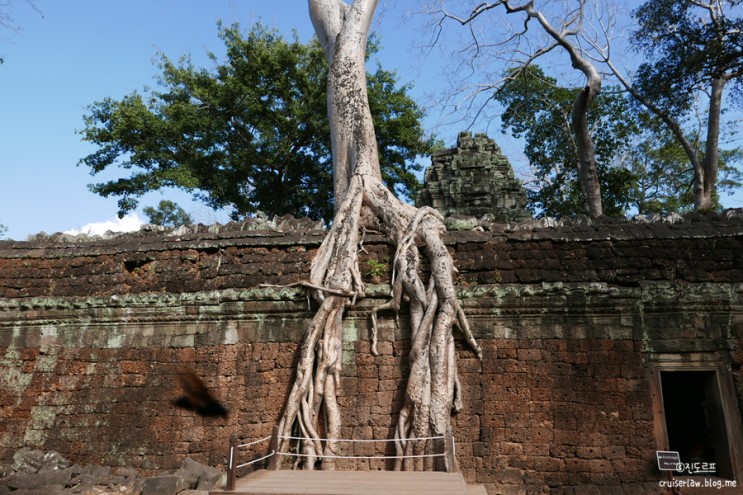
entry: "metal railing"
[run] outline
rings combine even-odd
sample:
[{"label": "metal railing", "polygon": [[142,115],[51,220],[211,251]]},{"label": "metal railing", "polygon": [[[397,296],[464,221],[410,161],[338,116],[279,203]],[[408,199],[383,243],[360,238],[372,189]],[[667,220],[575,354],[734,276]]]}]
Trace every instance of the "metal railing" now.
[{"label": "metal railing", "polygon": [[[294,452],[279,452],[279,440],[294,440],[311,441],[315,440],[338,443],[369,443],[392,442],[396,439],[316,439],[288,436],[279,436],[278,427],[274,426],[272,430],[272,435],[252,442],[241,444],[237,444],[237,436],[233,433],[230,437],[228,464],[228,477],[225,491],[234,491],[237,477],[237,470],[265,460],[270,458],[268,469],[274,470],[278,469],[278,460],[279,456],[296,457],[307,457],[333,459],[399,459],[418,458],[447,457],[447,466],[455,466],[455,443],[450,429],[446,435],[419,438],[409,438],[405,441],[417,441],[444,440],[445,445],[444,452],[430,454],[388,455],[342,455],[317,453],[311,455]],[[269,441],[268,454],[240,464],[237,463],[239,450],[259,444]]]}]

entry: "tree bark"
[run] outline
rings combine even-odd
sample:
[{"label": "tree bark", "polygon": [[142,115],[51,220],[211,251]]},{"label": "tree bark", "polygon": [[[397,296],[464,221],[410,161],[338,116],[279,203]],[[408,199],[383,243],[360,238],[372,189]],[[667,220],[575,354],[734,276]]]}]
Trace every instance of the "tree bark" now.
[{"label": "tree bark", "polygon": [[349,6],[340,0],[310,0],[310,14],[316,33],[325,52],[330,68],[328,79],[328,110],[330,123],[336,208],[344,199],[351,176],[355,173],[361,173],[381,178],[374,129],[367,96],[365,65],[365,52],[369,28],[378,0],[357,0]]}]

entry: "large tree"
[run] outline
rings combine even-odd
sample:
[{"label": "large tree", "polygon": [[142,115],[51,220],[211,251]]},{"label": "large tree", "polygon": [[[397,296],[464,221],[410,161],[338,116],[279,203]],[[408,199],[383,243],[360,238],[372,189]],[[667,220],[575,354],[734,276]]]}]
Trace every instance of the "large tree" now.
[{"label": "large tree", "polygon": [[[378,0],[356,0],[350,5],[340,0],[309,0],[310,12],[314,27],[330,66],[328,81],[328,111],[332,140],[333,171],[336,212],[332,227],[313,259],[308,286],[313,287],[313,296],[320,305],[308,328],[300,353],[295,380],[279,425],[283,452],[288,450],[293,430],[310,439],[299,446],[305,468],[313,469],[322,454],[322,468],[330,469],[340,436],[340,413],[337,397],[342,359],[342,322],[345,309],[365,294],[357,262],[362,229],[372,228],[384,233],[395,248],[392,300],[380,308],[399,310],[403,295],[409,299],[411,342],[409,374],[404,401],[395,431],[398,454],[422,454],[428,449],[443,450],[443,436],[449,428],[451,411],[461,407],[461,393],[456,366],[453,329],[457,325],[478,355],[482,353],[473,338],[455,293],[453,261],[441,237],[445,229],[440,215],[430,207],[418,209],[399,200],[383,183],[373,120],[368,100],[364,55],[369,28]],[[436,467],[425,463],[418,457],[398,462],[396,468],[413,469],[428,468],[451,469],[446,460],[437,457]],[[421,251],[429,261],[430,276],[426,284],[418,268]],[[434,436],[433,442],[419,439]]]},{"label": "large tree", "polygon": [[707,132],[703,152],[688,150],[694,169],[694,187],[695,205],[698,210],[711,208],[718,173],[720,128],[724,89],[729,82],[739,83],[743,70],[743,19],[730,16],[728,11],[740,4],[739,0],[649,0],[634,12],[640,26],[635,35],[635,41],[652,60],[641,65],[636,79],[639,92],[660,109],[659,116],[676,120],[694,108],[694,95],[699,91],[706,91],[709,103],[707,113]]},{"label": "large tree", "polygon": [[[630,96],[615,87],[610,87],[597,96],[588,114],[588,122],[593,137],[604,212],[609,215],[668,213],[688,211],[694,207],[693,180],[694,174],[683,148],[660,119],[645,111],[638,111]],[[558,86],[556,79],[548,76],[536,65],[532,65],[502,86],[494,97],[504,108],[501,116],[503,129],[512,131],[514,137],[523,139],[525,155],[529,161],[533,178],[529,188],[529,208],[538,216],[564,217],[577,215],[585,211],[584,198],[579,187],[575,163],[577,152],[569,123],[571,106],[577,89]],[[742,156],[739,149],[721,151],[720,168],[717,190],[729,192],[740,186],[741,174],[738,169]],[[704,146],[699,137],[691,134],[685,138],[698,149]],[[719,196],[714,193],[711,206],[719,209]]]},{"label": "large tree", "polygon": [[[634,82],[622,74],[610,55],[608,45],[599,51],[602,57],[617,78],[633,97],[665,124],[682,148],[693,170],[692,190],[696,209],[703,210],[714,208],[721,154],[720,145],[723,117],[723,98],[727,87],[732,86],[733,101],[739,98],[743,73],[743,19],[732,15],[740,4],[740,0],[648,0],[632,13],[639,24],[632,39],[635,47],[643,51],[645,62],[639,66]],[[702,122],[702,132],[690,131],[685,124],[697,120]],[[702,138],[694,141],[690,136]]]},{"label": "large tree", "polygon": [[[585,197],[582,193],[577,168],[579,149],[571,127],[571,113],[576,96],[582,89],[561,87],[555,78],[548,76],[535,64],[524,68],[514,69],[494,97],[504,108],[501,118],[503,129],[510,129],[515,138],[523,138],[525,155],[529,160],[534,180],[529,189],[529,207],[538,217],[543,215],[557,217],[573,216],[586,212]],[[598,94],[587,113],[586,121],[593,139],[597,173],[601,187],[603,211],[608,215],[623,215],[634,197],[634,183],[632,173],[621,165],[617,158],[622,156],[637,130],[637,122],[629,111],[630,105],[624,96],[613,91]]]},{"label": "large tree", "polygon": [[[683,147],[675,136],[661,120],[649,113],[640,113],[640,131],[634,138],[619,161],[622,166],[632,174],[632,182],[630,206],[640,214],[667,214],[673,212],[687,212],[695,209],[694,180],[694,170]],[[723,192],[731,193],[740,188],[743,175],[738,168],[743,161],[743,152],[739,147],[728,150],[720,150],[719,169],[717,184],[711,198],[710,209],[720,209],[719,194]],[[686,142],[693,143],[695,148],[702,149],[705,145],[696,134],[685,135]]]},{"label": "large tree", "polygon": [[[472,1],[455,3],[455,10],[466,14],[457,14],[447,8],[441,0],[441,6],[435,9],[435,15],[444,19],[450,19],[469,27],[473,41],[469,48],[473,60],[470,64],[474,72],[478,70],[474,61],[483,52],[491,50],[507,54],[507,68],[518,68],[509,72],[510,78],[517,77],[521,70],[527,70],[530,64],[549,53],[559,49],[567,56],[573,68],[583,74],[584,86],[575,93],[570,111],[570,126],[576,152],[576,160],[573,166],[577,168],[580,189],[585,199],[586,214],[594,218],[603,214],[600,179],[597,168],[596,153],[588,115],[595,98],[601,92],[602,78],[590,55],[585,52],[579,36],[591,7],[588,0],[577,0],[565,3],[565,11],[548,16],[549,5],[539,8],[534,0],[498,0],[493,2]],[[476,28],[474,24],[502,7],[507,15],[518,17],[518,26],[510,30]],[[486,104],[492,99],[492,93],[501,83],[491,81],[477,86],[476,93],[487,94]],[[545,36],[535,35],[531,26],[535,23],[539,26],[535,29]]]},{"label": "large tree", "polygon": [[[175,62],[162,55],[160,63],[161,74],[159,89],[132,93],[119,100],[107,98],[90,106],[82,133],[83,139],[97,145],[97,150],[81,160],[95,174],[117,167],[132,175],[91,185],[91,189],[99,195],[119,197],[119,216],[137,207],[140,195],[169,186],[186,190],[215,209],[226,208],[235,219],[260,211],[270,215],[290,214],[331,220],[333,211],[333,185],[330,152],[330,131],[325,114],[328,65],[318,42],[285,41],[277,33],[256,25],[244,36],[236,25],[219,31],[226,48],[226,58],[220,64],[212,53],[213,70],[195,67],[187,57]],[[368,75],[374,122],[381,131],[378,136],[382,175],[387,185],[397,196],[410,197],[418,184],[414,173],[420,169],[415,157],[429,152],[432,141],[425,138],[420,121],[424,113],[407,94],[408,86],[399,86],[395,74],[379,67]],[[368,54],[373,53],[377,46],[370,44]]]}]

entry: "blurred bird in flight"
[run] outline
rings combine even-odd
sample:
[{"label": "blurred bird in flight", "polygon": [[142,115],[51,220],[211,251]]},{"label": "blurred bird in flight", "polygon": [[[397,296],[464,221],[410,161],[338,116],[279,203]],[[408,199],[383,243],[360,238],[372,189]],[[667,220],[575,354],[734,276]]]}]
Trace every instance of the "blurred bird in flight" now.
[{"label": "blurred bird in flight", "polygon": [[228,414],[228,410],[217,400],[213,397],[202,380],[192,370],[183,370],[178,376],[178,381],[183,391],[183,395],[171,403],[177,407],[192,411],[203,417],[216,417],[220,416],[226,418]]}]

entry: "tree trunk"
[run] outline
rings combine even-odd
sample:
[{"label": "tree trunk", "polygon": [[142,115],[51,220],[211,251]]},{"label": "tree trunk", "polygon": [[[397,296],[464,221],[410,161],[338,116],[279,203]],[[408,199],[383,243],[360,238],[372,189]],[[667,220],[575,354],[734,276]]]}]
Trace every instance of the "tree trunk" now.
[{"label": "tree trunk", "polygon": [[722,78],[717,78],[712,81],[710,96],[705,154],[700,168],[701,174],[695,173],[694,193],[696,210],[709,210],[713,205],[713,197],[716,185],[719,163],[719,143],[722,96],[726,80]]},{"label": "tree trunk", "polygon": [[[455,294],[453,262],[441,238],[445,229],[440,215],[430,208],[417,209],[398,200],[382,183],[374,130],[367,97],[364,58],[369,26],[378,0],[357,0],[349,5],[340,0],[309,0],[311,19],[330,65],[328,81],[328,110],[331,126],[336,212],[332,227],[312,261],[309,285],[318,288],[312,295],[320,306],[308,328],[300,353],[295,380],[279,424],[280,452],[293,451],[298,459],[294,466],[313,470],[320,459],[322,469],[334,469],[334,457],[339,453],[341,414],[337,400],[342,359],[342,319],[345,308],[364,295],[357,257],[361,228],[372,226],[383,231],[397,248],[393,263],[392,300],[373,311],[372,324],[375,336],[376,312],[382,309],[399,310],[404,294],[409,300],[412,333],[411,370],[395,437],[399,456],[410,451],[443,454],[443,437],[448,428],[452,409],[461,407],[452,331],[457,324],[479,357],[482,352],[473,337]],[[429,287],[424,286],[419,271],[419,245],[430,262]],[[442,456],[426,467],[453,469]],[[407,459],[396,466],[417,469],[424,467]]]},{"label": "tree trunk", "polygon": [[[576,98],[572,111],[572,125],[576,140],[578,156],[578,173],[588,215],[593,218],[600,217],[603,213],[600,185],[598,178],[594,147],[587,119],[587,114],[593,99],[601,92],[602,80],[600,74],[591,61],[582,55],[581,49],[570,41],[569,37],[571,32],[564,26],[561,32],[553,27],[540,10],[535,9],[533,1],[514,7],[506,0],[503,3],[508,13],[525,12],[528,17],[536,19],[551,38],[569,54],[573,68],[581,71],[585,76],[587,81],[585,87]],[[579,11],[581,17],[586,3],[581,1]]]},{"label": "tree trunk", "polygon": [[361,173],[381,178],[374,129],[367,96],[365,65],[365,52],[369,26],[378,0],[357,0],[350,6],[339,0],[310,0],[310,15],[317,35],[325,52],[330,68],[328,79],[328,110],[330,123],[336,209],[344,199],[351,177],[355,173]]},{"label": "tree trunk", "polygon": [[595,96],[600,92],[601,80],[599,76],[589,78],[589,83],[578,95],[574,103],[572,113],[572,125],[576,140],[578,155],[578,165],[581,188],[585,199],[588,217],[595,218],[602,216],[603,212],[601,195],[596,163],[594,146],[590,132],[587,116],[588,110]]},{"label": "tree trunk", "polygon": [[725,84],[733,74],[725,76],[713,80],[710,95],[710,105],[709,109],[705,155],[701,160],[699,154],[686,137],[679,123],[666,112],[638,92],[621,74],[609,59],[605,57],[604,62],[608,65],[612,72],[633,97],[665,123],[671,131],[686,153],[694,172],[692,188],[695,200],[695,210],[705,210],[711,208],[715,189],[719,165],[719,143],[722,96]]}]

